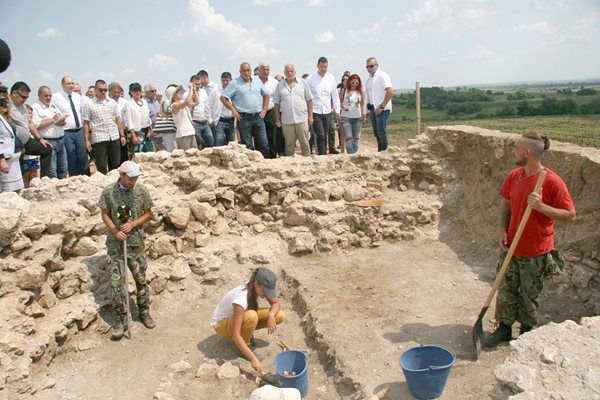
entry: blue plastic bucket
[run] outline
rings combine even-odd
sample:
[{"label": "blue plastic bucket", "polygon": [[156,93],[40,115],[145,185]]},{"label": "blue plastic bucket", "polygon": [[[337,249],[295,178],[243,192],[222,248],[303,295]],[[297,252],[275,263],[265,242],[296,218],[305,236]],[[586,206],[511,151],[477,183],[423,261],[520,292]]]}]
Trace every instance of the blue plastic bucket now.
[{"label": "blue plastic bucket", "polygon": [[410,391],[415,398],[423,400],[438,398],[442,393],[452,366],[455,362],[456,358],[453,352],[443,347],[435,345],[421,345],[421,346],[410,348],[403,353],[400,358],[400,364],[407,382]]},{"label": "blue plastic bucket", "polygon": [[[303,352],[295,350],[288,350],[278,354],[275,359],[276,375],[281,386],[285,388],[295,388],[299,390],[302,397],[306,395],[308,391],[308,360],[307,355]],[[293,372],[295,376],[284,375],[284,371]]]}]

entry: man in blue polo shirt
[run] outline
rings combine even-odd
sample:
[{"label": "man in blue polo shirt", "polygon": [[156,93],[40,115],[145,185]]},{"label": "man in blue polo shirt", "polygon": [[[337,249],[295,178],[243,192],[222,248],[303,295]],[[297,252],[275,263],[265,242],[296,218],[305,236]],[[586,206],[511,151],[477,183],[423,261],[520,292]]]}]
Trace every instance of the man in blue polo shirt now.
[{"label": "man in blue polo shirt", "polygon": [[238,122],[240,133],[242,143],[249,149],[254,150],[254,143],[265,159],[269,156],[266,130],[263,118],[265,117],[267,110],[269,98],[260,79],[257,76],[255,80],[252,75],[252,69],[249,63],[245,62],[240,65],[240,76],[229,84],[222,93],[220,99],[224,106],[232,112],[234,117]]}]

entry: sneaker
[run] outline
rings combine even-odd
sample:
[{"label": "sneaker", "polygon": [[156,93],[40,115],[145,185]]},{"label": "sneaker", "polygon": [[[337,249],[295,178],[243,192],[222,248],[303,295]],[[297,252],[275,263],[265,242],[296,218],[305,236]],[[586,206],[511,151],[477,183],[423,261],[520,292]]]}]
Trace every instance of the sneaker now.
[{"label": "sneaker", "polygon": [[123,322],[119,319],[113,327],[112,329],[111,340],[112,340],[116,341],[121,340],[124,335],[125,330],[125,326]]},{"label": "sneaker", "polygon": [[149,314],[148,310],[140,312],[139,317],[144,326],[149,329],[153,329],[156,325],[155,321],[152,318]]},{"label": "sneaker", "polygon": [[531,326],[522,324],[519,331],[519,335],[523,335],[523,334],[528,332],[536,328],[536,326]]},{"label": "sneaker", "polygon": [[253,335],[250,339],[248,346],[252,349],[255,349],[257,345],[255,339]]},{"label": "sneaker", "polygon": [[334,148],[330,148],[329,150],[329,154],[339,154],[339,151]]},{"label": "sneaker", "polygon": [[512,338],[512,329],[510,326],[500,323],[494,332],[484,337],[484,343],[486,347],[494,347],[503,342],[509,342]]}]

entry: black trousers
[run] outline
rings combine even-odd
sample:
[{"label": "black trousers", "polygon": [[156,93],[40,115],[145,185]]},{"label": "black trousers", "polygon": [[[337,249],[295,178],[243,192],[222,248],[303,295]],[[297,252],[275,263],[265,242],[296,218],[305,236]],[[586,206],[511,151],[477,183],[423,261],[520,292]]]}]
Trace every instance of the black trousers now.
[{"label": "black trousers", "polygon": [[25,153],[29,155],[35,155],[40,156],[40,177],[49,176],[51,168],[52,154],[52,147],[45,147],[37,140],[33,138],[30,138],[23,147],[25,149]]},{"label": "black trousers", "polygon": [[266,132],[268,144],[268,158],[276,158],[277,152],[277,142],[276,131],[275,116],[275,112],[274,108],[269,110],[268,110],[264,117],[264,121]]},{"label": "black trousers", "polygon": [[121,163],[121,149],[120,140],[117,139],[113,141],[105,141],[92,144],[92,155],[98,172],[105,174],[110,170],[118,168]]},{"label": "black trousers", "polygon": [[316,142],[317,152],[318,155],[323,155],[327,154],[327,138],[329,134],[329,129],[331,121],[331,113],[327,114],[321,114],[313,113],[314,120],[313,125],[313,130]]}]

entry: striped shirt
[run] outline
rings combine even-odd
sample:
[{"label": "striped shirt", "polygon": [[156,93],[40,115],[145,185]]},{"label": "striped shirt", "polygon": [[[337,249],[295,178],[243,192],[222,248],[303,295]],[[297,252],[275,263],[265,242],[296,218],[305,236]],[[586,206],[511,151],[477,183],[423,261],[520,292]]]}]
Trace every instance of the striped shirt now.
[{"label": "striped shirt", "polygon": [[88,101],[84,102],[82,113],[82,117],[84,121],[89,121],[91,133],[90,141],[91,145],[99,142],[119,140],[120,135],[118,130],[117,119],[119,116],[117,109],[117,103],[108,97],[101,101],[96,97]]}]

